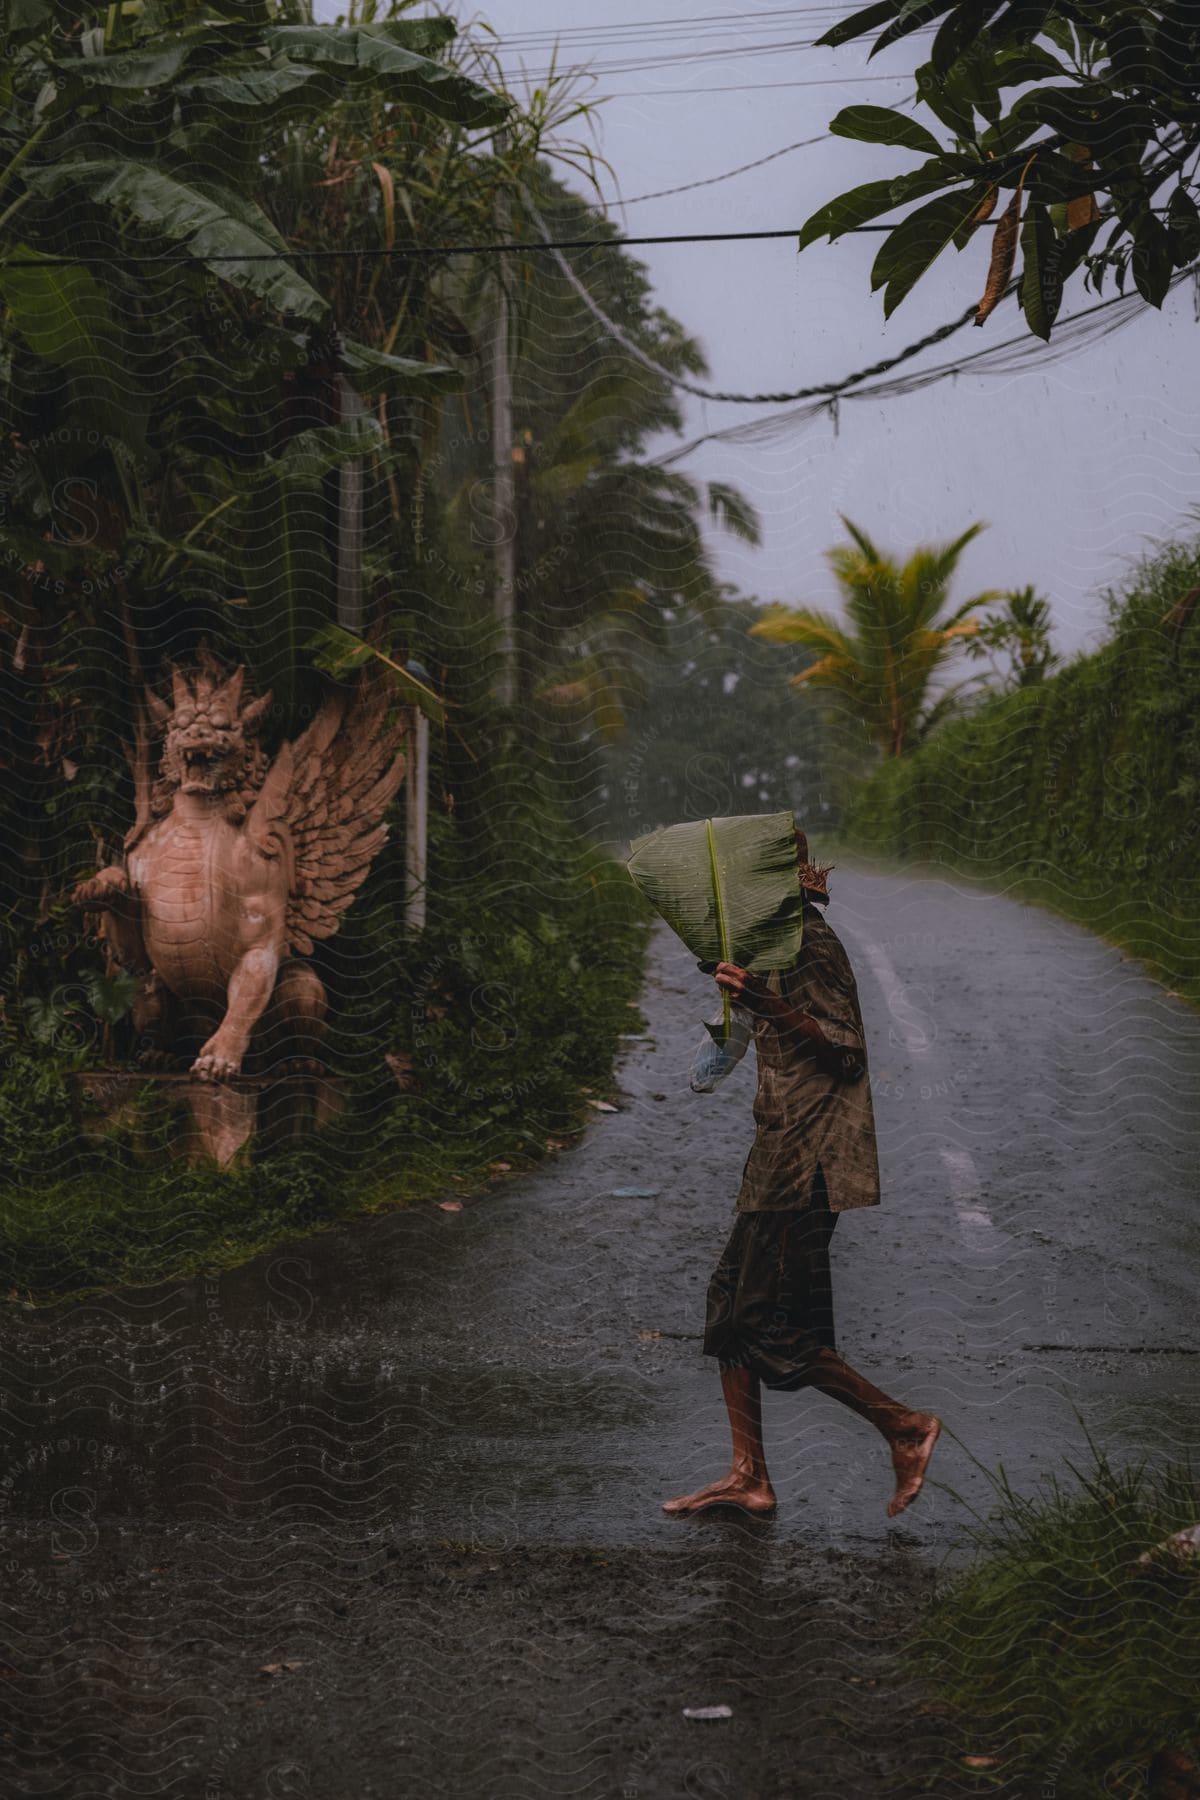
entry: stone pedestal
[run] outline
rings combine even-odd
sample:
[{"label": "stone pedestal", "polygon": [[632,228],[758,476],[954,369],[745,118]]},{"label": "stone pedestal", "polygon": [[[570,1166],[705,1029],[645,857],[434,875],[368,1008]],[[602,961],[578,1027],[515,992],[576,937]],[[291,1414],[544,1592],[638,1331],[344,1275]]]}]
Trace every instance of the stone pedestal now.
[{"label": "stone pedestal", "polygon": [[345,1104],[340,1082],[325,1074],[293,1074],[276,1077],[237,1077],[221,1084],[199,1081],[184,1073],[145,1073],[130,1071],[95,1071],[72,1076],[78,1100],[81,1131],[87,1136],[101,1137],[120,1123],[123,1110],[132,1119],[134,1098],[147,1085],[153,1085],[178,1110],[179,1128],[172,1149],[189,1162],[212,1160],[224,1168],[247,1162],[252,1141],[271,1149],[298,1142],[336,1116]]}]

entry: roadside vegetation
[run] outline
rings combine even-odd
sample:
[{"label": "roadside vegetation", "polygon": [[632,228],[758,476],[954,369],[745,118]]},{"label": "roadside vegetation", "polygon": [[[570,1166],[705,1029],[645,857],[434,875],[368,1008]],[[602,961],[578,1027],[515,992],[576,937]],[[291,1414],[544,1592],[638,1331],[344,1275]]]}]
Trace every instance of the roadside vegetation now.
[{"label": "roadside vegetation", "polygon": [[1139,957],[1170,988],[1200,1003],[1200,634],[1196,618],[1200,587],[1200,544],[1185,537],[1148,555],[1108,600],[1110,635],[1098,652],[1078,657],[1045,678],[986,699],[908,756],[887,761],[856,791],[844,824],[847,841],[867,853],[955,869],[1014,895],[1047,904]]},{"label": "roadside vegetation", "polygon": [[1200,1484],[1189,1467],[1115,1469],[1094,1450],[1092,1465],[1028,1498],[1015,1494],[1002,1474],[995,1478],[996,1507],[975,1533],[979,1559],[945,1583],[907,1652],[946,1718],[947,1767],[921,1773],[921,1793],[1052,1795],[1054,1800],[1132,1800],[1135,1795],[1177,1800],[1200,1793],[1200,1735],[1194,1698],[1200,1678],[1200,1551],[1167,1543],[1193,1526],[1200,1511]]},{"label": "roadside vegetation", "polygon": [[637,1003],[648,926],[644,908],[616,865],[565,832],[557,844],[545,840],[548,810],[535,807],[503,822],[537,870],[538,889],[482,835],[442,842],[429,925],[418,941],[394,929],[403,869],[394,855],[334,942],[341,1006],[328,1061],[347,1094],[344,1114],[298,1147],[258,1154],[248,1168],[224,1171],[182,1163],[171,1151],[179,1116],[151,1082],[115,1109],[107,1101],[87,1004],[57,1013],[56,1038],[39,1044],[23,1032],[6,1036],[0,1085],[0,1291],[15,1300],[41,1300],[236,1264],[266,1247],[364,1213],[474,1190],[563,1150],[593,1116],[592,1102],[607,1095],[622,1035],[639,1030]]},{"label": "roadside vegetation", "polygon": [[[400,5],[352,7],[342,29],[315,25],[303,4],[100,8],[30,0],[11,30],[12,83],[0,124],[0,426],[5,438],[0,573],[0,947],[0,1257],[4,1290],[36,1298],[233,1262],[270,1242],[360,1211],[467,1186],[554,1152],[609,1083],[621,1033],[634,1027],[646,928],[638,898],[597,848],[596,773],[674,619],[715,617],[721,600],[704,532],[757,533],[753,512],[732,487],[694,484],[649,462],[644,441],[680,423],[670,383],[637,360],[702,373],[701,346],[656,305],[642,266],[615,246],[590,253],[581,271],[634,350],[619,342],[544,257],[471,258],[451,246],[493,237],[502,210],[513,238],[540,238],[543,213],[568,235],[612,237],[613,227],[564,184],[589,182],[586,110],[558,76],[521,107],[503,90],[486,42]],[[430,715],[430,847],[424,931],[406,929],[402,820],[337,936],[316,953],[334,1004],[329,1059],[350,1100],[346,1114],[301,1151],[259,1150],[249,1172],[189,1168],[170,1152],[175,1126],[152,1088],[106,1113],[80,1095],[80,1071],[135,1071],[131,981],[66,900],[134,816],[128,761],[142,687],[204,643],[272,695],[271,748],[294,732],[324,682],[350,666],[337,618],[340,472],[353,464],[363,480],[360,655],[386,654],[400,700]],[[501,281],[511,317],[516,492],[517,704],[498,705],[490,357]],[[309,249],[415,253],[318,259]]]}]

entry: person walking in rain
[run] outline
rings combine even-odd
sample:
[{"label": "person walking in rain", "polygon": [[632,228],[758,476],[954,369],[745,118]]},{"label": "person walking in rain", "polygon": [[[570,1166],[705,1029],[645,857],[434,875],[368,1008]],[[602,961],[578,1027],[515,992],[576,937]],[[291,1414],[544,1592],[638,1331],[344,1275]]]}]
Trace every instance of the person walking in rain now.
[{"label": "person walking in rain", "polygon": [[777,1507],[762,1440],[761,1387],[790,1391],[810,1386],[851,1408],[876,1428],[889,1445],[896,1484],[886,1511],[895,1517],[917,1497],[941,1427],[938,1418],[892,1399],[849,1365],[836,1350],[829,1255],[830,1240],[839,1212],[880,1203],[879,1171],[864,1036],[855,980],[844,947],[817,907],[828,903],[827,869],[811,865],[805,833],[796,829],[799,878],[804,893],[802,950],[790,968],[760,978],[729,962],[715,964],[715,983],[750,1015],[757,1056],[756,1137],[744,1169],[733,1230],[709,1285],[703,1351],[717,1360],[732,1439],[730,1472],[697,1491],[662,1503],[665,1513],[682,1516],[729,1504],[755,1514],[771,1514]]}]

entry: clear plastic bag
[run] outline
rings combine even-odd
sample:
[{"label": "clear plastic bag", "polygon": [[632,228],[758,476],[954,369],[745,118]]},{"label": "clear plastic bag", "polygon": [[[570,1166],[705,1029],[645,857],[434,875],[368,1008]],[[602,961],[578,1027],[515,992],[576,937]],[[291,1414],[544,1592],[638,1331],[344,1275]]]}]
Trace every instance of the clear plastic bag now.
[{"label": "clear plastic bag", "polygon": [[705,1035],[697,1049],[691,1066],[690,1085],[692,1092],[711,1093],[732,1071],[741,1060],[753,1036],[753,1016],[735,1005],[731,1009],[731,1033],[727,1040],[723,1040],[724,1022],[724,1006],[705,1025]]}]

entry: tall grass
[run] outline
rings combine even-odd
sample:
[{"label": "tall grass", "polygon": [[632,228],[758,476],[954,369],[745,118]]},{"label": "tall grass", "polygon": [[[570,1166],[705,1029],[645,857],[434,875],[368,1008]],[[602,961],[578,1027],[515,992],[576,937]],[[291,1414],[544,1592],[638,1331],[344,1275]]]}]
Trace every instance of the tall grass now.
[{"label": "tall grass", "polygon": [[1093,1445],[1091,1468],[1071,1469],[1072,1484],[1050,1479],[1033,1498],[1016,1494],[1002,1472],[993,1478],[998,1505],[975,1532],[980,1559],[946,1586],[910,1647],[917,1667],[951,1711],[956,1793],[997,1791],[1042,1800],[1097,1800],[1172,1791],[1155,1783],[1168,1751],[1200,1764],[1200,1557],[1138,1560],[1142,1553],[1200,1518],[1200,1486],[1190,1466],[1114,1468]]}]

